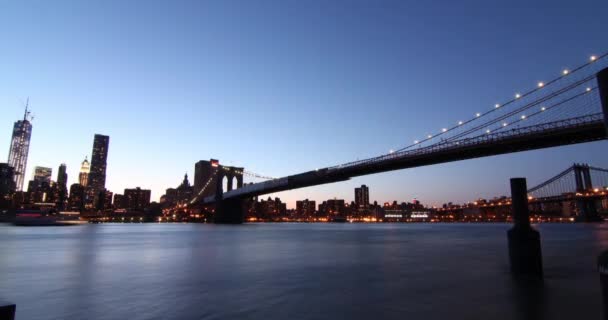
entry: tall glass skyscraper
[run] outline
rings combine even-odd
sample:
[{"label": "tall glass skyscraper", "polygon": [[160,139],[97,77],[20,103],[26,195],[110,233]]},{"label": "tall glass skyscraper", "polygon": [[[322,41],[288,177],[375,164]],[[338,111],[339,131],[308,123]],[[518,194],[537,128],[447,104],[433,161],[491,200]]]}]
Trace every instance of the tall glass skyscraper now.
[{"label": "tall glass skyscraper", "polygon": [[17,192],[23,190],[24,178],[29,150],[32,127],[31,123],[28,119],[30,113],[26,104],[25,114],[23,120],[20,120],[14,123],[13,131],[9,153],[8,160],[8,165],[14,168],[14,179]]},{"label": "tall glass skyscraper", "polygon": [[102,135],[96,134],[94,137],[94,141],[92,153],[90,170],[89,175],[88,184],[89,188],[96,192],[101,191],[105,189],[106,176],[107,160],[109,144],[109,136]]}]

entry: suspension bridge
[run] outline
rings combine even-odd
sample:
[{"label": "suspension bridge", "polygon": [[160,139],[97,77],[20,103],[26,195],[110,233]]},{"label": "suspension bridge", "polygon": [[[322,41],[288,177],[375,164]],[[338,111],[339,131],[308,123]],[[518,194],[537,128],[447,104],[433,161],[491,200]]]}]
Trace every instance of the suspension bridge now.
[{"label": "suspension bridge", "polygon": [[[243,201],[260,195],[348,180],[354,177],[390,171],[503,154],[602,140],[607,138],[608,118],[608,53],[597,56],[591,56],[587,62],[572,69],[565,69],[551,79],[537,82],[532,88],[524,92],[518,92],[505,101],[488,107],[481,111],[413,141],[402,148],[374,157],[278,178],[257,175],[240,168],[221,166],[217,160],[209,162],[203,178],[195,180],[195,197],[189,202],[189,206],[214,206],[214,221],[221,223],[241,223],[243,219],[242,209]],[[555,181],[531,190],[531,194],[541,195],[561,179],[557,177]],[[259,183],[242,184],[242,175],[248,175],[267,180]],[[224,192],[222,182],[228,176],[229,188]],[[232,178],[237,178],[237,188],[232,188]],[[588,181],[583,173],[581,185]],[[581,168],[573,167],[574,172]]]}]

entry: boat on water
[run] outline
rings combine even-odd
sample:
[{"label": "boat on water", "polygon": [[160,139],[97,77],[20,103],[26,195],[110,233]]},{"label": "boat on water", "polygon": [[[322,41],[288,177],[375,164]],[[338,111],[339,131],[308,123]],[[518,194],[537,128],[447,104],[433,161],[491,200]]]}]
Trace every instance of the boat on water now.
[{"label": "boat on water", "polygon": [[46,212],[41,210],[18,210],[12,223],[17,226],[61,226],[78,225],[88,223],[87,221],[80,219],[78,215]]}]

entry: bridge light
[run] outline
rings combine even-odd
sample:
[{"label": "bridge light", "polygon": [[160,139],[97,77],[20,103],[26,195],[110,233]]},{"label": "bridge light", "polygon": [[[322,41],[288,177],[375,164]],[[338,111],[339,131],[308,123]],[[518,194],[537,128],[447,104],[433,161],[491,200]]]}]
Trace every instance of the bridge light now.
[{"label": "bridge light", "polygon": [[390,154],[394,153],[394,151],[395,150],[391,149],[389,151]]},{"label": "bridge light", "polygon": [[430,139],[434,136],[431,135],[428,135],[427,138]]},{"label": "bridge light", "polygon": [[590,57],[590,61],[592,62],[596,60],[597,60],[597,56],[593,55],[591,56]]},{"label": "bridge light", "polygon": [[590,86],[589,88],[588,86],[586,89],[586,92],[590,92],[591,90]]},{"label": "bridge light", "polygon": [[522,96],[521,95],[520,93],[516,93],[515,96],[516,99],[518,99]]},{"label": "bridge light", "polygon": [[488,128],[486,131],[487,135],[488,134],[491,132]]},{"label": "bridge light", "polygon": [[442,132],[447,132],[448,129],[446,128],[442,128]]},{"label": "bridge light", "polygon": [[540,81],[542,82],[538,82],[538,87],[541,88],[544,86],[544,82]]},{"label": "bridge light", "polygon": [[476,113],[476,117],[480,117],[482,115],[480,113]]},{"label": "bridge light", "polygon": [[599,192],[599,190],[600,189],[596,188],[595,187],[594,192]]},{"label": "bridge light", "polygon": [[418,140],[414,140],[414,144],[418,144],[420,142]]},{"label": "bridge light", "polygon": [[462,125],[463,123],[463,121],[460,121],[459,120],[458,125]]},{"label": "bridge light", "polygon": [[569,70],[568,69],[564,69],[562,72],[563,75],[565,75],[569,74]]},{"label": "bridge light", "polygon": [[495,104],[495,108],[500,108],[500,104]]},{"label": "bridge light", "polygon": [[509,124],[505,122],[501,125],[504,127],[505,127]]},{"label": "bridge light", "polygon": [[542,108],[541,106],[541,111],[545,111],[546,109],[547,108],[543,106]]},{"label": "bridge light", "polygon": [[526,119],[526,115],[522,115],[521,118],[522,120]]}]

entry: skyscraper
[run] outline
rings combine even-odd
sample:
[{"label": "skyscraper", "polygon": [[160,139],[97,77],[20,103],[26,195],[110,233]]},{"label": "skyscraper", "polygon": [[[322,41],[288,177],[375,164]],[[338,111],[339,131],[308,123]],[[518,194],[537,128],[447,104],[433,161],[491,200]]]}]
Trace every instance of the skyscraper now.
[{"label": "skyscraper", "polygon": [[94,137],[94,142],[92,152],[90,171],[88,181],[88,186],[96,193],[105,189],[106,176],[107,160],[109,144],[109,136],[102,135],[96,134]]},{"label": "skyscraper", "polygon": [[355,188],[355,203],[358,208],[367,208],[369,205],[369,188],[365,185],[361,185],[361,187],[359,188]]},{"label": "skyscraper", "polygon": [[57,179],[57,184],[61,187],[63,187],[67,189],[67,178],[68,180],[67,169],[66,164],[62,163],[59,167]]},{"label": "skyscraper", "polygon": [[9,153],[8,160],[8,165],[14,168],[14,179],[17,191],[23,191],[24,177],[26,168],[32,128],[29,118],[28,103],[26,107],[23,120],[20,120],[14,123],[13,131]]},{"label": "skyscraper", "polygon": [[63,162],[59,167],[57,178],[57,186],[56,190],[57,194],[55,198],[56,198],[59,209],[64,209],[67,198],[68,191],[67,188],[67,180],[68,178],[66,165]]},{"label": "skyscraper", "polygon": [[85,160],[82,162],[80,171],[79,176],[79,184],[85,187],[88,185],[88,181],[90,170],[90,165],[86,157],[85,156]]}]

